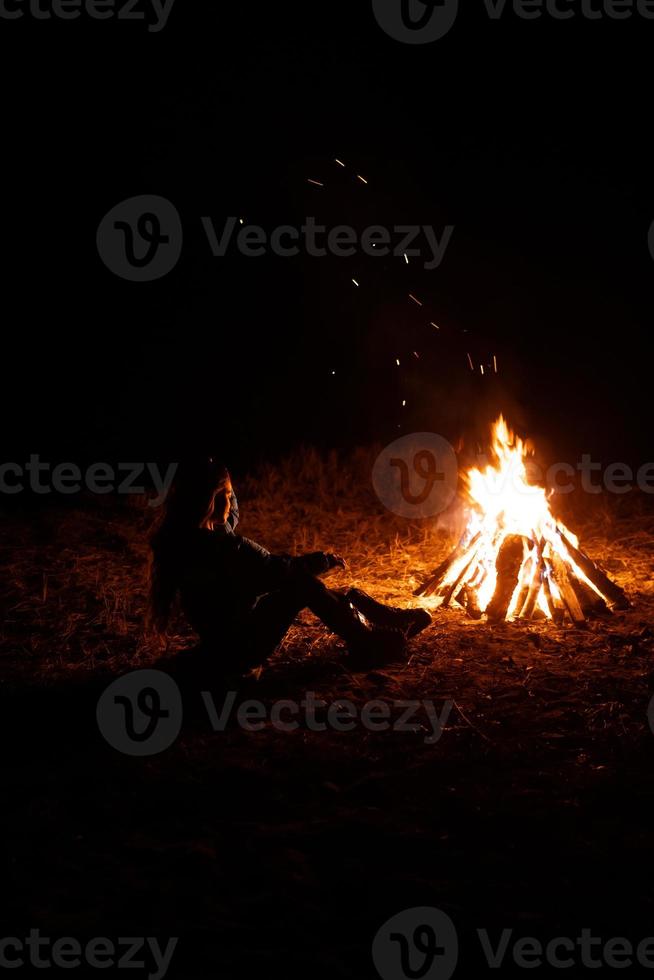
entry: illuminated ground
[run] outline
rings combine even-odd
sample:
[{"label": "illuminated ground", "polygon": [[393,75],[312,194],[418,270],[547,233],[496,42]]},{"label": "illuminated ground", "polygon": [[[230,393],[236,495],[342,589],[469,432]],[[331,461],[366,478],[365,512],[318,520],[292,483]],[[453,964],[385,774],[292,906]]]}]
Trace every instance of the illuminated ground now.
[{"label": "illuminated ground", "polygon": [[[309,690],[329,702],[345,697],[360,708],[369,699],[454,701],[443,738],[426,745],[427,728],[413,733],[278,731],[213,733],[201,713],[191,711],[178,744],[153,760],[126,759],[104,745],[95,728],[94,704],[108,674],[155,662],[162,652],[141,631],[145,543],[151,512],[90,501],[82,509],[27,515],[3,533],[3,607],[4,838],[7,851],[7,931],[40,926],[48,935],[180,935],[175,976],[242,976],[283,967],[287,976],[365,977],[371,974],[368,946],[380,923],[404,907],[425,904],[445,908],[464,934],[471,926],[512,927],[531,935],[576,935],[582,926],[639,939],[653,931],[649,866],[654,836],[653,736],[647,722],[654,644],[654,518],[636,501],[621,500],[621,511],[576,500],[565,520],[635,602],[632,610],[577,630],[544,624],[492,626],[469,622],[461,612],[443,612],[413,647],[410,662],[393,670],[354,675],[342,666],[338,643],[307,615],[260,678],[248,681],[241,697],[302,699]],[[406,605],[418,577],[436,566],[452,544],[445,532],[396,521],[367,494],[363,457],[352,469],[311,459],[242,486],[243,533],[283,550],[329,548],[349,558],[350,572],[333,576],[334,585],[353,581],[381,598]],[[170,648],[192,645],[193,637],[180,623]]]}]

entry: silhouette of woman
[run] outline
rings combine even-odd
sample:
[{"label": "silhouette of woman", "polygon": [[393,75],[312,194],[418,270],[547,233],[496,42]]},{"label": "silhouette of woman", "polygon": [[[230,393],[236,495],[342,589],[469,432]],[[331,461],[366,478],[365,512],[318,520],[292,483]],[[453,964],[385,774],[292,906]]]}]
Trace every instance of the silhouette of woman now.
[{"label": "silhouette of woman", "polygon": [[404,610],[385,606],[356,588],[340,591],[327,588],[318,577],[336,568],[346,568],[345,561],[336,554],[317,552],[296,557],[272,554],[258,544],[234,532],[240,516],[229,472],[223,466],[211,460],[181,467],[166,502],[163,518],[151,541],[152,555],[150,574],[150,623],[159,634],[165,633],[175,598],[179,596],[186,617],[206,648],[220,654],[222,668],[244,671],[266,660],[280,643],[298,613],[307,607],[332,631],[347,642],[349,663],[355,670],[403,659],[407,640],[429,625],[432,619],[425,610]]}]

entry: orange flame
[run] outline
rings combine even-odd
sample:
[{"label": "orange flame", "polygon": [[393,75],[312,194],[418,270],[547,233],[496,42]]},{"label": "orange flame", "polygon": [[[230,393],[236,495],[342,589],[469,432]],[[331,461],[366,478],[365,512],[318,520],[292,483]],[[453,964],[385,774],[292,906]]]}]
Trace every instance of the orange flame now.
[{"label": "orange flame", "polygon": [[530,447],[510,430],[504,417],[500,416],[492,427],[492,462],[483,468],[473,467],[465,474],[471,514],[463,540],[462,554],[449,568],[443,584],[465,589],[473,594],[480,612],[486,611],[495,592],[498,576],[496,562],[501,548],[508,535],[516,535],[522,538],[524,552],[517,583],[506,613],[507,620],[520,617],[529,603],[551,619],[557,605],[561,605],[561,596],[553,574],[553,561],[562,560],[571,573],[601,596],[599,591],[576,564],[562,541],[561,533],[577,548],[579,540],[551,512],[546,489],[529,481],[528,462],[533,453]]}]

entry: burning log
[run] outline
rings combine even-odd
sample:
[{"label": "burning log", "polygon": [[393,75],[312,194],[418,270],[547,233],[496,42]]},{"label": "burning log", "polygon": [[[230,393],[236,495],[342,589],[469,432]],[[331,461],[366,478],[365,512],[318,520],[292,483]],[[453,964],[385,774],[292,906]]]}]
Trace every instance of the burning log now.
[{"label": "burning log", "polygon": [[542,587],[545,567],[544,551],[545,543],[542,539],[538,544],[537,549],[537,558],[535,570],[531,577],[531,580],[524,603],[515,607],[519,610],[519,618],[530,619],[532,618],[536,609],[536,604]]},{"label": "burning log", "polygon": [[464,536],[450,556],[445,561],[440,564],[427,581],[414,592],[414,596],[429,596],[435,593],[438,589],[441,582],[446,576],[452,566],[477,543],[482,534],[478,533],[466,545]]},{"label": "burning log", "polygon": [[621,609],[629,608],[630,604],[623,590],[609,579],[603,571],[586,555],[582,551],[575,547],[562,530],[558,527],[558,532],[565,547],[575,563],[596,589],[600,593],[607,598],[610,604],[616,608]]},{"label": "burning log", "polygon": [[582,610],[586,618],[604,615],[610,612],[607,602],[583,581],[577,578],[572,578],[572,585]]},{"label": "burning log", "polygon": [[469,617],[476,620],[481,619],[483,615],[481,608],[479,607],[476,590],[472,588],[465,587],[463,591],[464,607],[466,610]]},{"label": "burning log", "polygon": [[581,624],[585,622],[585,617],[568,576],[568,569],[559,555],[555,553],[552,559],[552,565],[555,577],[556,584],[560,593],[565,607],[570,617],[575,624]]},{"label": "burning log", "polygon": [[469,552],[473,552],[467,562],[444,593],[442,606],[448,607],[458,587],[466,578],[476,558],[476,552],[470,547]]},{"label": "burning log", "polygon": [[498,463],[483,470],[471,469],[467,475],[472,508],[468,526],[455,550],[413,594],[420,596],[435,596],[446,608],[454,599],[476,620],[485,613],[490,620],[529,620],[546,617],[560,624],[566,616],[576,625],[584,624],[586,617],[630,606],[626,594],[578,547],[577,538],[551,513],[545,489],[529,484],[525,466],[526,446],[513,436],[501,416],[494,428],[493,450]]},{"label": "burning log", "polygon": [[519,584],[520,572],[524,558],[524,552],[523,539],[517,535],[511,535],[506,537],[500,548],[496,561],[497,579],[495,590],[492,598],[486,610],[489,619],[493,621],[505,619],[513,596]]},{"label": "burning log", "polygon": [[543,583],[546,605],[554,622],[558,624],[562,622],[565,616],[565,608],[559,594],[553,591],[550,579],[551,569],[546,567],[543,579]]}]

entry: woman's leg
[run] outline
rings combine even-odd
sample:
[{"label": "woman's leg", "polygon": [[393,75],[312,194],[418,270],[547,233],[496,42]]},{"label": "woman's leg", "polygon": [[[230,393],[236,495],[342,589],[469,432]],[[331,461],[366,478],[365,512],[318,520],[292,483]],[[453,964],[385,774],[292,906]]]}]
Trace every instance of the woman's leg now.
[{"label": "woman's leg", "polygon": [[343,593],[327,588],[319,579],[308,575],[298,575],[284,588],[261,598],[249,618],[244,639],[244,646],[250,667],[260,663],[272,654],[301,610],[307,608],[315,615],[333,632],[345,640],[352,652],[356,651],[368,653],[373,649],[392,658],[403,651],[405,638],[401,631],[371,628]]},{"label": "woman's leg", "polygon": [[395,626],[406,632],[408,638],[412,638],[432,624],[432,617],[426,610],[419,608],[415,609],[411,608],[407,609],[392,607],[375,600],[367,593],[357,588],[351,588],[345,592],[347,599],[372,623],[377,625],[391,627]]},{"label": "woman's leg", "polygon": [[298,575],[285,587],[262,597],[249,617],[246,628],[245,645],[258,663],[270,656],[281,642],[295,619],[303,609],[308,609],[333,631],[340,634],[343,627],[347,628],[347,622],[354,614],[350,607],[349,615],[345,608],[349,605],[340,593],[330,590],[317,578],[307,575]]}]

